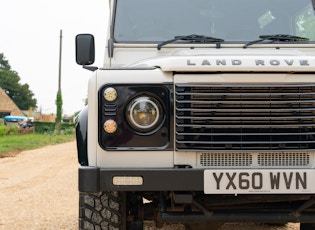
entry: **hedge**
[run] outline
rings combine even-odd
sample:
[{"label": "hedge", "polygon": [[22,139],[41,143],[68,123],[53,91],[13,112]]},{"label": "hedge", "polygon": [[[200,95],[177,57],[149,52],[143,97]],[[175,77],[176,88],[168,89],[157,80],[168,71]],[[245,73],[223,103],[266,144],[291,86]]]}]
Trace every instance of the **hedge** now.
[{"label": "hedge", "polygon": [[0,136],[4,136],[9,134],[14,135],[18,134],[19,129],[17,125],[12,125],[9,129],[8,126],[4,125],[0,125]]},{"label": "hedge", "polygon": [[[39,133],[43,134],[47,133],[50,134],[55,132],[56,128],[56,123],[54,122],[39,122],[35,121],[37,122],[33,122],[35,130],[35,133]],[[61,123],[61,132],[68,133],[73,133],[74,131],[74,125],[72,124],[65,123]]]},{"label": "hedge", "polygon": [[[52,122],[33,122],[35,133],[44,134],[54,134],[56,129],[56,123]],[[10,129],[8,129],[7,125],[0,125],[0,136],[3,136],[9,134],[13,135],[19,133],[19,129],[17,125],[12,125]],[[65,123],[61,123],[61,132],[65,134],[70,134],[74,133],[74,124]]]},{"label": "hedge", "polygon": [[0,136],[2,136],[6,135],[8,131],[8,127],[4,125],[0,125]]}]

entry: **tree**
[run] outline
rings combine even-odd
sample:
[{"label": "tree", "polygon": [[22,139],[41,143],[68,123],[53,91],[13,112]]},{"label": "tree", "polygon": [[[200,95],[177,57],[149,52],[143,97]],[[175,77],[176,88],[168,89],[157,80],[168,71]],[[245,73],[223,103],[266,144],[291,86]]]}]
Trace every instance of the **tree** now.
[{"label": "tree", "polygon": [[61,128],[62,112],[62,105],[63,103],[62,98],[62,94],[60,90],[58,90],[56,100],[57,113],[56,116],[56,127],[57,135],[60,135]]},{"label": "tree", "polygon": [[0,70],[10,70],[11,68],[7,60],[5,60],[3,53],[0,53]]},{"label": "tree", "polygon": [[0,53],[0,86],[14,102],[19,108],[23,110],[28,110],[30,106],[31,107],[36,107],[37,101],[34,97],[34,94],[30,89],[28,84],[21,84],[20,82],[20,78],[16,72],[12,70],[11,71],[11,66],[9,64],[8,60],[6,60],[3,54],[4,53]]}]

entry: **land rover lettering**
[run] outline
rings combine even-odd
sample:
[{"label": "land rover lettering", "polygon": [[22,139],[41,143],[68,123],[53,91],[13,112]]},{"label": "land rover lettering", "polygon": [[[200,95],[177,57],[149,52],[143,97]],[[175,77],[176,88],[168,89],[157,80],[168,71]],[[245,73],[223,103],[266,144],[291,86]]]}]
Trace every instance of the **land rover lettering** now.
[{"label": "land rover lettering", "polygon": [[315,64],[315,60],[307,59],[295,59],[297,58],[291,59],[257,59],[247,58],[245,57],[241,59],[216,59],[212,58],[204,59],[196,58],[187,60],[186,63],[187,66],[241,66],[246,66],[244,65],[253,66],[258,66],[262,67],[273,66],[299,66],[303,67],[314,66]]}]

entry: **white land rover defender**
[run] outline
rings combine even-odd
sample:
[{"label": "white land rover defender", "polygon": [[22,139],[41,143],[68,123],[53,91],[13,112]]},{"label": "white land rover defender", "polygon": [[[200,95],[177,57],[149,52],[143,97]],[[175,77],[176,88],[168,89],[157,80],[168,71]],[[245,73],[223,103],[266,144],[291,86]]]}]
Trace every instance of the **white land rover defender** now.
[{"label": "white land rover defender", "polygon": [[99,68],[90,66],[94,61],[94,37],[89,34],[81,34],[76,37],[76,62],[93,72],[88,87],[88,107],[78,116],[76,129],[77,135],[78,157],[80,165],[79,172],[80,210],[79,217],[80,229],[143,229],[143,221],[154,221],[159,226],[163,223],[181,223],[189,229],[208,229],[216,227],[225,222],[250,222],[273,223],[301,222],[301,229],[315,229],[315,31],[314,0],[108,0],[109,14],[108,36],[104,64]]}]

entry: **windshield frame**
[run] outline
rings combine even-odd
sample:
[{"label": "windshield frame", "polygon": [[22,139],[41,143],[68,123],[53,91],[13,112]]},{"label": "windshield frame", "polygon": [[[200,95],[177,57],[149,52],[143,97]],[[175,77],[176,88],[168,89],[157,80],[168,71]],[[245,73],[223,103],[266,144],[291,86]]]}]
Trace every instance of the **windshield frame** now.
[{"label": "windshield frame", "polygon": [[[126,39],[119,39],[116,33],[117,13],[118,6],[118,2],[123,1],[125,0],[115,0],[114,5],[112,17],[112,23],[110,31],[110,37],[112,38],[113,42],[119,44],[119,43],[126,44],[156,44],[172,39],[177,36],[186,36],[190,34],[175,34],[175,36],[162,39],[151,39],[147,40],[143,39],[144,40]],[[263,35],[266,33],[261,33],[263,34],[257,34],[257,36],[246,39],[240,40],[242,39],[234,39],[230,40],[223,37],[214,36],[225,40],[222,42],[222,44],[245,44],[251,41],[259,39],[259,35]],[[315,42],[315,28],[314,30],[314,38],[312,37],[309,42],[302,41],[304,42],[298,41],[272,41],[272,44],[314,44]],[[185,44],[190,43],[190,42],[179,40],[172,42],[175,44]],[[311,0],[307,0],[309,1],[308,7],[312,6],[311,2],[313,1]],[[207,34],[201,34],[204,36],[212,36],[211,34],[205,35]],[[264,42],[260,45],[271,43],[269,42]],[[313,16],[314,21],[315,23],[315,16]],[[299,36],[300,35],[292,34],[295,36]],[[313,9],[313,15],[314,13],[314,7]],[[299,11],[300,11],[304,9],[300,9]],[[212,0],[215,1],[217,0]],[[285,0],[280,0],[283,1]]]}]

